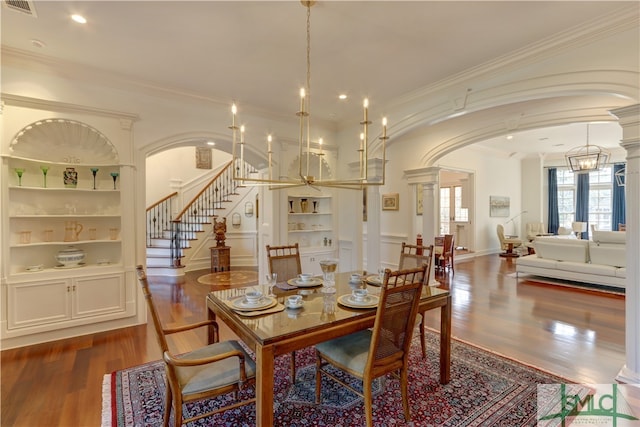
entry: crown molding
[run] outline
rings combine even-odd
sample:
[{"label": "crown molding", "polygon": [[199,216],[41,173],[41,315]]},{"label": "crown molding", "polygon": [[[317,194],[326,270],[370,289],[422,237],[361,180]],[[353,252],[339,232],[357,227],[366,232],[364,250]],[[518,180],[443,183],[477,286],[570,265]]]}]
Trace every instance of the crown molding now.
[{"label": "crown molding", "polygon": [[51,110],[60,112],[77,113],[87,113],[98,116],[113,118],[134,122],[139,120],[140,118],[137,114],[118,111],[114,110],[110,110],[61,102],[28,97],[13,94],[1,93],[0,98],[4,104],[9,105],[41,110]]}]

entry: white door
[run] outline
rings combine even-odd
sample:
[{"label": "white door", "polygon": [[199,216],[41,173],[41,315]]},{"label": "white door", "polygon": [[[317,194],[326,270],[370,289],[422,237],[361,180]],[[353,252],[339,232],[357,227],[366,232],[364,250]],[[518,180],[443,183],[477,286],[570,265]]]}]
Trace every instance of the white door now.
[{"label": "white door", "polygon": [[462,185],[454,185],[450,186],[441,186],[440,191],[440,235],[453,234],[456,248],[468,248],[469,218],[469,212],[468,208],[464,206],[465,195]]}]

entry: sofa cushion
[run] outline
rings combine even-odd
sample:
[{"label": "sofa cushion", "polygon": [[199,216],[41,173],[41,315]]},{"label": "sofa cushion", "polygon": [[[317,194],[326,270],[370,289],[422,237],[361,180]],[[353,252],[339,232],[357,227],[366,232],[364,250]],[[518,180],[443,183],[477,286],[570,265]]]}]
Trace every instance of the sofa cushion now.
[{"label": "sofa cushion", "polygon": [[626,244],[626,232],[616,231],[608,231],[594,230],[592,234],[592,241],[600,243],[605,243]]},{"label": "sofa cushion", "polygon": [[611,266],[607,265],[595,264],[582,263],[570,262],[557,262],[557,270],[575,272],[586,274],[615,277],[615,273],[616,267]]},{"label": "sofa cushion", "polygon": [[592,264],[599,264],[620,267],[626,267],[626,245],[621,244],[590,242],[589,246],[590,258]]},{"label": "sofa cushion", "polygon": [[585,240],[571,239],[538,238],[534,242],[535,251],[539,258],[556,260],[561,261],[568,261],[585,263],[589,262],[589,241]]},{"label": "sofa cushion", "polygon": [[516,266],[527,266],[544,268],[551,269],[556,269],[557,260],[543,259],[537,256],[537,254],[516,258]]}]

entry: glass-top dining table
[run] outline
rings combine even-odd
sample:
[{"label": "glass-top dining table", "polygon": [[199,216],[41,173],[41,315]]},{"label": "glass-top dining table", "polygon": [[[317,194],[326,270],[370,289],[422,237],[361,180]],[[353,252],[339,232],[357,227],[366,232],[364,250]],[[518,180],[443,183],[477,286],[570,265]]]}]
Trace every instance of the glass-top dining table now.
[{"label": "glass-top dining table", "polygon": [[[376,308],[349,308],[337,302],[356,288],[367,288],[370,294],[375,295],[380,293],[380,288],[363,281],[359,283],[350,283],[351,273],[336,273],[335,293],[325,293],[322,286],[307,287],[285,290],[275,287],[274,292],[278,304],[283,304],[288,296],[298,294],[303,296],[303,308],[278,310],[280,305],[272,308],[261,315],[246,316],[238,313],[230,302],[242,297],[248,288],[236,288],[210,292],[206,299],[209,318],[223,322],[250,348],[255,352],[256,362],[256,420],[258,426],[273,426],[274,357],[308,347],[324,341],[365,329],[373,326],[376,312]],[[418,311],[422,313],[440,307],[440,383],[447,384],[450,379],[451,331],[451,297],[449,291],[433,287],[424,287]],[[212,342],[214,335],[210,329],[208,341]],[[259,289],[267,294],[268,290],[263,286]]]}]

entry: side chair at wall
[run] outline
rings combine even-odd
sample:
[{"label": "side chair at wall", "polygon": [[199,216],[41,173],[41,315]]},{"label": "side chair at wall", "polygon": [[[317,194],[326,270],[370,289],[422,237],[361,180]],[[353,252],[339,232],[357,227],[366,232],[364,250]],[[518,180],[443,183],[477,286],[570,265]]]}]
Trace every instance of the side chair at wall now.
[{"label": "side chair at wall", "polygon": [[[175,412],[173,425],[177,427],[183,424],[255,402],[255,397],[238,401],[238,392],[245,387],[255,383],[256,364],[236,340],[218,342],[218,325],[212,320],[171,328],[164,328],[155,307],[143,266],[138,265],[137,274],[155,328],[157,340],[163,354],[166,377],[166,393],[163,426],[168,427],[172,408]],[[169,351],[166,335],[182,332],[205,326],[214,328],[214,343],[176,356]],[[236,398],[231,404],[191,418],[183,420],[182,409],[183,403],[213,398],[233,392]]]},{"label": "side chair at wall", "polygon": [[[321,402],[322,375],[326,376],[364,398],[366,426],[373,426],[372,402],[372,382],[376,378],[399,372],[404,417],[408,422],[411,418],[408,393],[408,357],[422,288],[427,266],[418,268],[394,271],[385,270],[375,321],[373,328],[360,331],[324,342],[316,345],[316,404]],[[330,364],[363,381],[361,393],[324,368]]]},{"label": "side chair at wall", "polygon": [[[429,278],[433,262],[434,246],[418,246],[404,243],[403,241],[402,245],[398,270],[421,267],[421,266],[426,265],[426,269],[425,276],[422,278],[424,286],[429,286]],[[424,318],[425,312],[420,312],[417,317],[416,321],[419,325],[421,348],[423,358],[426,358],[426,343],[425,336],[426,330],[424,322]]]},{"label": "side chair at wall", "polygon": [[450,272],[455,273],[454,266],[455,244],[454,234],[445,234],[443,241],[443,246],[435,248],[436,253],[435,260],[436,267],[439,271],[444,272]]}]

